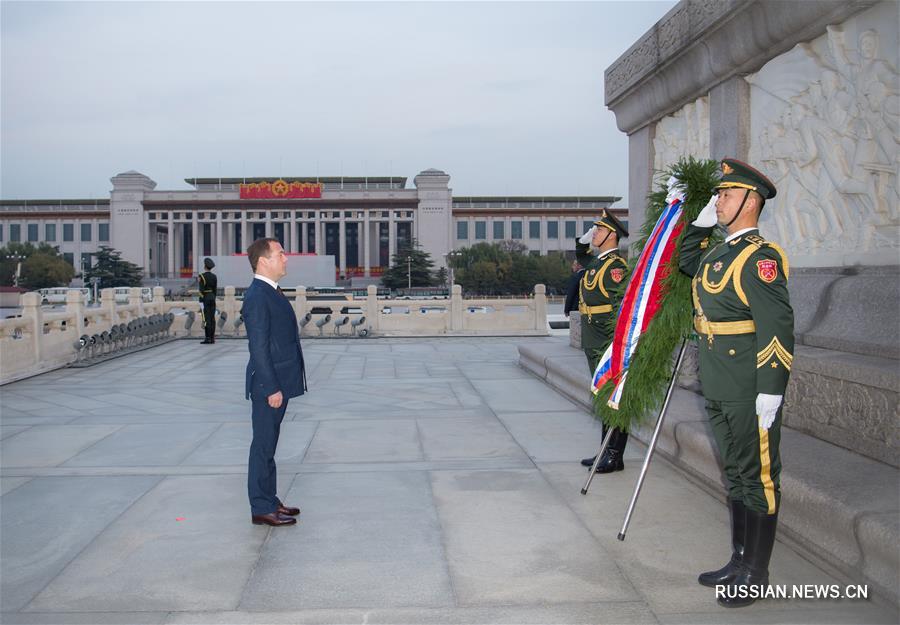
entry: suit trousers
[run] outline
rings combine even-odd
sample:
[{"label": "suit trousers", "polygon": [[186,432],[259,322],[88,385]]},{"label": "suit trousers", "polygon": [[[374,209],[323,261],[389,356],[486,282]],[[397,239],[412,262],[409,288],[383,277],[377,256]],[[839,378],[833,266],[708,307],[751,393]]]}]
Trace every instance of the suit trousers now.
[{"label": "suit trousers", "polygon": [[768,431],[758,427],[755,400],[737,401],[724,401],[706,400],[706,407],[713,433],[723,464],[723,469],[729,485],[729,495],[733,500],[742,501],[747,509],[770,515],[776,513],[780,498],[780,479],[781,463],[779,451],[780,440],[781,412],[780,407],[775,421]]},{"label": "suit trousers", "polygon": [[277,496],[277,472],[274,458],[280,433],[280,427],[284,417],[288,402],[286,398],[279,409],[272,408],[265,399],[260,400],[252,399],[252,423],[253,435],[249,453],[248,472],[248,493],[252,515],[263,515],[275,512],[281,503]]}]

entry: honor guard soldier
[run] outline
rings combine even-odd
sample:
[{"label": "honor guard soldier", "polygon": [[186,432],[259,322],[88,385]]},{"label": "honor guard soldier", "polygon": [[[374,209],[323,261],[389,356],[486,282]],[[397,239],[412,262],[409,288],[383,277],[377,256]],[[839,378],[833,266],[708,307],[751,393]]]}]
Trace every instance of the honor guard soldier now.
[{"label": "honor guard soldier", "polygon": [[205,338],[202,344],[214,344],[215,326],[216,296],[217,290],[217,277],[211,270],[215,265],[212,259],[206,258],[203,260],[206,271],[200,274],[198,278],[199,284],[199,298],[202,304]]},{"label": "honor guard soldier", "polygon": [[[792,363],[794,347],[793,316],[787,289],[788,261],[781,247],[760,237],[757,225],[765,201],[776,196],[776,188],[766,176],[747,164],[734,159],[723,159],[721,166],[723,174],[717,192],[685,232],[680,249],[680,269],[692,277],[694,327],[698,335],[700,379],[710,422],[729,486],[728,499],[732,520],[732,557],[722,569],[700,574],[698,583],[711,587],[722,585],[738,587],[717,601],[728,608],[750,605],[759,594],[748,592],[749,587],[768,585],[768,566],[774,543],[780,499],[781,460],[779,453],[782,402]],[[709,237],[717,223],[727,232],[724,242],[709,248]]]},{"label": "honor guard soldier", "polygon": [[[581,345],[586,355],[591,377],[599,361],[612,339],[614,317],[619,303],[615,297],[627,274],[627,265],[625,259],[617,253],[620,240],[628,236],[627,228],[613,215],[605,210],[594,224],[576,243],[576,259],[584,271],[579,286],[579,310],[581,321]],[[629,435],[616,428],[611,437],[607,448],[596,469],[597,474],[622,470],[624,466],[622,458]],[[596,457],[583,459],[582,465],[592,467]],[[603,432],[605,438],[607,427],[604,423]],[[598,250],[597,254],[592,253],[591,247]]]}]

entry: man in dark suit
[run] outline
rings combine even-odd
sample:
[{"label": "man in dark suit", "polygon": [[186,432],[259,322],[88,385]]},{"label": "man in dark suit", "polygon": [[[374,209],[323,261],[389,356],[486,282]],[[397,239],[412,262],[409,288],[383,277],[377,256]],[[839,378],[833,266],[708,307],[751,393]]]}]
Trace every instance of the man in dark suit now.
[{"label": "man in dark suit", "polygon": [[306,389],[305,370],[296,317],[291,304],[281,291],[277,281],[286,275],[287,258],[278,239],[265,238],[253,241],[247,252],[254,275],[254,280],[244,294],[242,313],[247,333],[250,357],[246,370],[246,397],[252,401],[252,417],[253,437],[250,449],[248,472],[248,489],[252,524],[278,526],[295,524],[300,509],[284,505],[277,497],[275,454],[281,426],[289,399],[303,394]]},{"label": "man in dark suit", "polygon": [[578,307],[579,302],[578,299],[579,296],[580,282],[585,271],[577,261],[573,261],[572,266],[572,274],[567,285],[566,291],[566,295],[563,312],[566,317],[569,317],[570,312]]}]

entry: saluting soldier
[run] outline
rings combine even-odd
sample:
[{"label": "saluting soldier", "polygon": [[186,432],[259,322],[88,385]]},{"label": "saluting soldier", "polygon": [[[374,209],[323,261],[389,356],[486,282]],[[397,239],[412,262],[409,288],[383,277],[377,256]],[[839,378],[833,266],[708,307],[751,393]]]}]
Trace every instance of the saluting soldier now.
[{"label": "saluting soldier", "polygon": [[[718,192],[686,231],[680,249],[680,269],[693,277],[694,328],[698,334],[699,368],[706,408],[727,479],[732,526],[732,558],[722,569],[700,574],[698,582],[706,586],[726,585],[732,587],[718,603],[731,608],[752,604],[755,600],[748,587],[768,585],[768,565],[774,544],[779,506],[781,461],[779,453],[782,402],[791,367],[794,348],[793,315],[787,290],[788,260],[781,247],[759,236],[758,219],[766,201],[776,196],[776,188],[768,178],[749,165],[735,159],[724,159]],[[709,249],[709,237],[717,223],[728,233],[723,242]]]},{"label": "saluting soldier", "polygon": [[216,296],[217,290],[217,276],[211,271],[215,266],[214,261],[210,258],[205,258],[204,261],[205,272],[201,273],[198,278],[200,291],[199,298],[202,304],[205,338],[202,344],[214,344],[215,326]]},{"label": "saluting soldier", "polygon": [[[581,345],[586,357],[592,377],[599,361],[613,338],[612,321],[619,303],[616,294],[627,273],[627,262],[618,252],[619,241],[628,236],[627,228],[613,215],[605,210],[593,225],[576,243],[576,260],[585,269],[579,285],[579,309],[581,320]],[[622,470],[624,466],[622,458],[627,442],[628,434],[616,428],[611,436],[609,444],[596,469],[597,474]],[[581,464],[588,467],[593,466],[596,457],[582,459]],[[606,436],[607,427],[604,423],[602,435]],[[591,247],[599,251],[593,254]]]}]

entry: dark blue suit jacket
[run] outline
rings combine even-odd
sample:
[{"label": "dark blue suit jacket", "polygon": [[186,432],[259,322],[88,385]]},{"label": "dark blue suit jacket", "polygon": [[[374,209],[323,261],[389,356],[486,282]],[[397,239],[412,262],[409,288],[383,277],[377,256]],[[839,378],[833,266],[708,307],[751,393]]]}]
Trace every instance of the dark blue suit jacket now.
[{"label": "dark blue suit jacket", "polygon": [[246,370],[245,397],[265,401],[267,397],[281,390],[284,400],[304,394],[306,389],[305,370],[296,317],[289,301],[284,295],[261,280],[254,279],[244,295],[242,313],[247,333],[250,356]]},{"label": "dark blue suit jacket", "polygon": [[578,298],[579,294],[580,282],[584,274],[585,269],[581,269],[570,277],[567,287],[566,297],[563,312],[567,317],[572,310],[577,310],[579,302]]}]

